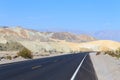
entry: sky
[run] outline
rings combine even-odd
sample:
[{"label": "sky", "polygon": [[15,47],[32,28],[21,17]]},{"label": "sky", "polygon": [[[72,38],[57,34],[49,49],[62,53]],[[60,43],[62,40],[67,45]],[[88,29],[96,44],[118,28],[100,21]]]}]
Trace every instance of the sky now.
[{"label": "sky", "polygon": [[120,0],[0,0],[0,26],[21,26],[25,28],[33,29],[43,31],[69,31],[73,32],[88,31],[110,30],[120,30]]}]

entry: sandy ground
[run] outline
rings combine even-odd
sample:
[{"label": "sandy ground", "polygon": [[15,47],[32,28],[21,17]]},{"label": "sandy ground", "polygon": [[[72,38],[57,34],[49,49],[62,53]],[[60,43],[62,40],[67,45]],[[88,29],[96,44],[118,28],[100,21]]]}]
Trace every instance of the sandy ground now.
[{"label": "sandy ground", "polygon": [[[39,54],[38,52],[37,56],[35,53],[33,53],[34,55],[33,59],[36,59],[49,57],[63,55],[68,54],[72,54],[70,53],[64,53],[60,54],[62,53],[54,54],[46,54],[42,55],[44,54]],[[2,59],[0,60],[0,64],[3,64],[16,62],[28,60],[32,60],[30,59],[25,59],[21,57],[17,57],[17,58],[9,60],[10,59]],[[9,55],[13,57],[14,56],[15,56],[17,52],[10,52],[2,51],[4,52],[0,52],[0,57],[2,57],[9,56]]]},{"label": "sandy ground", "polygon": [[120,80],[120,59],[114,58],[108,55],[101,54],[96,56],[96,54],[94,53],[89,55],[91,56],[91,59],[92,61],[96,72],[98,77],[98,80]]}]

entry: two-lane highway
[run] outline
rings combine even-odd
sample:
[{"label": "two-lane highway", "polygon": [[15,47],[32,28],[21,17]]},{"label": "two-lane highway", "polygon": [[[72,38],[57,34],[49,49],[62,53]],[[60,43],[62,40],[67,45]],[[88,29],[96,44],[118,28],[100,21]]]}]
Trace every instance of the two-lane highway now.
[{"label": "two-lane highway", "polygon": [[26,61],[13,63],[12,64],[0,65],[0,80],[97,80],[96,74],[95,73],[94,68],[91,61],[88,53],[81,53],[77,54],[71,54],[59,56],[46,58],[39,59]]}]

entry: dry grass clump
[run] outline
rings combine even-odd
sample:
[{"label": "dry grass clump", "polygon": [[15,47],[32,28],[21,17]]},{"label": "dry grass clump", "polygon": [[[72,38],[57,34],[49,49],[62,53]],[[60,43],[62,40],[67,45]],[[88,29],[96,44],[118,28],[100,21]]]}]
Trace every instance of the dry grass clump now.
[{"label": "dry grass clump", "polygon": [[110,56],[120,58],[120,48],[116,49],[115,51],[111,50],[106,51],[103,53],[110,55]]},{"label": "dry grass clump", "polygon": [[116,57],[119,58],[120,58],[120,48],[118,48],[115,53],[116,53]]},{"label": "dry grass clump", "polygon": [[6,56],[6,60],[7,59],[11,60],[13,58],[10,56]]},{"label": "dry grass clump", "polygon": [[100,51],[96,53],[96,55],[100,55],[102,53]]},{"label": "dry grass clump", "polygon": [[107,54],[113,57],[120,58],[120,48],[119,48],[115,50],[109,50],[111,49],[107,50],[99,51],[95,54],[97,55],[100,55],[102,53]]},{"label": "dry grass clump", "polygon": [[17,53],[19,57],[20,56],[24,58],[32,59],[33,57],[32,53],[29,49],[25,48],[22,49],[22,50]]}]

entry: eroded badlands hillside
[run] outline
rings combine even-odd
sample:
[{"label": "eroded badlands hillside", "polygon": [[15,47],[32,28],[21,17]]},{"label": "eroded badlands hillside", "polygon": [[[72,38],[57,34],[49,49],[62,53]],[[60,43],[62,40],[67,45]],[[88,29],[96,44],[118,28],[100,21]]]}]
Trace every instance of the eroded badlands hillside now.
[{"label": "eroded badlands hillside", "polygon": [[[24,48],[24,47],[32,51],[33,55],[38,55],[36,56],[43,55],[55,54],[60,53],[60,54],[65,53],[77,53],[83,51],[99,51],[116,50],[118,48],[120,48],[120,43],[118,42],[107,40],[97,40],[94,38],[88,35],[78,35],[66,32],[39,32],[34,30],[26,29],[19,27],[12,28],[10,27],[4,27],[0,28],[0,51],[16,51],[16,52]],[[3,55],[11,55],[7,53]]]},{"label": "eroded badlands hillside", "polygon": [[[0,49],[4,51],[6,49],[4,49],[5,47],[3,46],[4,44],[14,42],[15,44],[15,42],[19,44],[19,43],[25,47],[29,49],[33,52],[59,52],[63,53],[64,52],[79,51],[78,46],[79,43],[84,42],[92,41],[96,40],[96,39],[90,36],[86,35],[78,35],[66,32],[40,32],[28,29],[26,29],[19,27],[11,28],[7,27],[4,27],[0,28],[0,41],[2,49]],[[18,49],[19,51],[19,47],[18,45]],[[13,45],[9,46],[10,47]],[[8,46],[7,44],[6,46]]]}]

